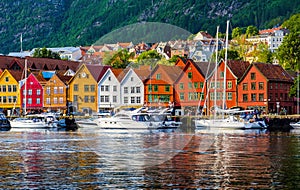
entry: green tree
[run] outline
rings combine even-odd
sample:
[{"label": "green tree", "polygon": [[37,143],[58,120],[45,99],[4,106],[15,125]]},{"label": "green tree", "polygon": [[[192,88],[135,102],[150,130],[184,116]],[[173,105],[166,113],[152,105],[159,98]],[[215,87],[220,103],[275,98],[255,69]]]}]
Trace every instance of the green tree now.
[{"label": "green tree", "polygon": [[272,60],[273,56],[272,52],[268,49],[268,45],[264,43],[259,43],[256,48],[256,50],[254,54],[254,57],[256,57],[256,61],[258,62],[267,63],[272,63],[273,59]]},{"label": "green tree", "polygon": [[148,50],[150,51],[146,51],[140,54],[138,58],[138,63],[141,64],[147,65],[151,65],[158,62],[160,59],[161,61],[162,56],[155,50]]},{"label": "green tree", "polygon": [[252,26],[248,26],[246,30],[246,37],[249,37],[254,36],[259,34],[259,29],[258,31],[257,27],[250,25]]},{"label": "green tree", "polygon": [[61,59],[59,54],[57,52],[53,52],[44,47],[45,48],[36,48],[33,54],[33,57],[46,58],[57,59]]},{"label": "green tree", "polygon": [[291,33],[298,32],[300,31],[300,13],[298,14],[296,14],[292,16],[286,21],[282,24],[282,27],[288,28],[289,29]]},{"label": "green tree", "polygon": [[114,68],[126,68],[130,62],[130,58],[131,60],[134,56],[134,53],[132,52],[130,52],[126,49],[122,49],[113,54],[112,56],[105,60],[105,64],[107,65],[111,65]]},{"label": "green tree", "polygon": [[238,37],[242,35],[242,29],[239,27],[237,27],[233,29],[232,32],[232,38],[234,38]]},{"label": "green tree", "polygon": [[[230,48],[227,52],[227,59],[230,60],[242,60],[242,59],[239,55],[239,53],[235,50],[230,50]],[[220,51],[219,50],[218,57],[219,61],[220,59],[224,59],[225,61],[225,51],[227,50],[223,49]],[[215,54],[213,59],[214,61],[215,59]]]},{"label": "green tree", "polygon": [[289,94],[290,97],[295,97],[300,98],[299,92],[300,84],[300,75],[299,75],[295,78],[294,83],[291,87]]},{"label": "green tree", "polygon": [[293,32],[285,36],[283,41],[276,52],[276,57],[279,61],[279,64],[283,66],[285,69],[289,69],[297,71],[300,71],[300,32]]}]

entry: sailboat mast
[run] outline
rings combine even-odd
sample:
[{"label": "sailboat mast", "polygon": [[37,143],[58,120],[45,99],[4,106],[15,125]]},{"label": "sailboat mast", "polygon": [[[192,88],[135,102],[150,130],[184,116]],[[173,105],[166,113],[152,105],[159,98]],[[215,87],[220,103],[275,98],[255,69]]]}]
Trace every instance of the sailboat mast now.
[{"label": "sailboat mast", "polygon": [[219,26],[217,26],[216,39],[216,55],[215,70],[214,85],[214,119],[216,119],[216,113],[217,97],[217,76],[218,60],[218,44],[219,46],[218,41],[219,41],[218,36],[219,30]]},{"label": "sailboat mast", "polygon": [[226,82],[227,83],[226,79],[227,63],[227,58],[228,54],[227,56],[228,48],[228,40],[229,20],[227,22],[226,33],[225,48],[225,60],[224,73],[223,94],[223,102],[222,106],[223,104],[223,109],[226,109],[226,90],[227,86]]},{"label": "sailboat mast", "polygon": [[25,91],[24,96],[24,101],[23,99],[24,103],[23,101],[24,105],[24,114],[26,115],[27,110],[26,112],[27,106],[27,60],[25,57],[25,79],[24,83],[25,81],[24,86],[25,84],[24,89],[24,93]]}]

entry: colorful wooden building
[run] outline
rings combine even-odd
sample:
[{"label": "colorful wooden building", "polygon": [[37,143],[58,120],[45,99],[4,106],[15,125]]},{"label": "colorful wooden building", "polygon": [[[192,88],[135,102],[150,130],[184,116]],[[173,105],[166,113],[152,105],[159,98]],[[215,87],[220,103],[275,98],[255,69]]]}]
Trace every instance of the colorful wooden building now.
[{"label": "colorful wooden building", "polygon": [[280,65],[276,65],[263,63],[252,63],[247,70],[242,78],[240,79],[238,87],[239,94],[238,99],[238,105],[244,108],[259,109],[267,113],[275,113],[279,114],[282,112],[289,114],[293,114],[293,107],[294,103],[292,98],[290,98],[288,94],[293,83],[293,79]]}]

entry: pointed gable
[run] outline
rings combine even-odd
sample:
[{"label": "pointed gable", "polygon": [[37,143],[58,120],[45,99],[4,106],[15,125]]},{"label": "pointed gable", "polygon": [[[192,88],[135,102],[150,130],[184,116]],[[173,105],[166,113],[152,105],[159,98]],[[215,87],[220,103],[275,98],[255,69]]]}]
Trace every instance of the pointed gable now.
[{"label": "pointed gable", "polygon": [[96,65],[88,64],[84,64],[91,74],[97,83],[99,82],[99,81],[108,69],[112,67],[110,66]]},{"label": "pointed gable", "polygon": [[227,65],[231,71],[237,78],[238,79],[239,79],[243,76],[250,65],[251,64],[247,61],[243,61],[231,60],[227,62]]}]

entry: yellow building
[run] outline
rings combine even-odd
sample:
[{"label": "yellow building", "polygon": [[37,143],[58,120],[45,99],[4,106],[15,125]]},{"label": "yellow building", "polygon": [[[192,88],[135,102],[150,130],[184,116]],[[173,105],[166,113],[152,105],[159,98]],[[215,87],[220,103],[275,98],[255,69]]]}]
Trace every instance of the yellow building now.
[{"label": "yellow building", "polygon": [[76,112],[81,112],[86,114],[90,114],[93,112],[97,112],[98,98],[98,83],[101,78],[106,71],[110,66],[95,65],[89,64],[82,64],[75,74],[71,79],[69,83],[69,99],[72,105],[73,111]]},{"label": "yellow building", "polygon": [[10,70],[4,70],[0,76],[0,109],[4,111],[8,115],[16,114],[20,112],[20,106],[21,108],[20,101],[20,94],[19,81],[21,81],[22,77],[22,72],[13,70],[9,71]]}]

